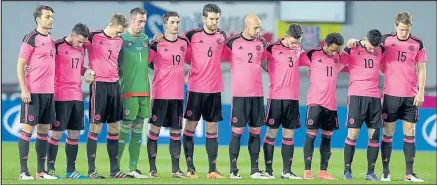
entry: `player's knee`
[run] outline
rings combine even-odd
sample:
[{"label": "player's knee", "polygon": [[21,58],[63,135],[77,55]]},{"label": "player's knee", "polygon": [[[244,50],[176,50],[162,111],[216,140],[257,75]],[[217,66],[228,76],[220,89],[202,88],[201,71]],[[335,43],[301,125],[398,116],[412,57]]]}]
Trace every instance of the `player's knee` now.
[{"label": "player's knee", "polygon": [[376,128],[374,129],[369,129],[369,140],[375,141],[379,141],[380,137],[380,128]]},{"label": "player's knee", "polygon": [[133,128],[132,129],[132,133],[142,133],[143,128],[143,124],[134,124]]},{"label": "player's knee", "polygon": [[404,121],[403,126],[404,135],[409,136],[415,136],[415,128],[416,124],[407,122],[405,122]]},{"label": "player's knee", "polygon": [[331,139],[333,131],[332,133],[332,131],[322,130],[321,136],[323,137],[321,138],[327,139]]},{"label": "player's knee", "polygon": [[143,125],[145,121],[145,119],[140,117],[138,117],[132,122],[135,124],[139,124]]},{"label": "player's knee", "polygon": [[27,133],[33,133],[35,126],[30,125],[28,124],[24,124],[22,130],[23,131]]},{"label": "player's knee", "polygon": [[180,129],[176,129],[170,128],[170,133],[173,134],[179,134],[180,135],[181,134],[181,130]]},{"label": "player's knee", "polygon": [[115,134],[119,133],[120,128],[120,124],[118,123],[108,123],[107,125],[108,133]]},{"label": "player's knee", "polygon": [[394,127],[384,127],[383,130],[383,134],[387,136],[393,136],[394,132]]},{"label": "player's knee", "polygon": [[120,128],[120,132],[127,133],[129,133],[131,130],[131,125],[127,124],[121,124]]},{"label": "player's knee", "polygon": [[156,126],[152,124],[149,124],[149,131],[151,131],[155,133],[158,133],[159,135],[161,128],[161,127]]},{"label": "player's knee", "polygon": [[207,122],[206,127],[206,131],[210,133],[217,133],[217,122]]},{"label": "player's knee", "polygon": [[311,129],[307,129],[306,134],[307,137],[311,138],[315,138],[317,135],[317,130]]},{"label": "player's knee", "polygon": [[58,140],[61,138],[63,131],[51,131],[50,133],[50,137]]},{"label": "player's knee", "polygon": [[358,137],[359,131],[361,130],[353,128],[349,128],[348,131],[348,135],[347,137],[351,139],[356,140]]},{"label": "player's knee", "polygon": [[198,122],[196,121],[187,121],[185,125],[185,128],[183,129],[190,131],[194,131],[196,128]]},{"label": "player's knee", "polygon": [[260,130],[261,132],[260,127],[249,127],[249,134],[254,137],[259,137],[260,135]]},{"label": "player's knee", "polygon": [[243,132],[244,128],[236,127],[232,127],[232,136],[238,137],[242,137],[241,136]]},{"label": "player's knee", "polygon": [[37,133],[43,134],[47,134],[49,133],[50,125],[48,124],[38,124],[37,127]]},{"label": "player's knee", "polygon": [[76,130],[67,130],[67,134],[68,138],[73,139],[78,139],[80,135],[80,131]]},{"label": "player's knee", "polygon": [[267,135],[266,133],[267,137],[273,138],[276,138],[277,133],[278,129],[267,128],[269,129],[267,129]]},{"label": "player's knee", "polygon": [[283,137],[288,138],[293,138],[294,136],[294,129],[287,129],[283,128],[282,131],[283,129]]},{"label": "player's knee", "polygon": [[103,124],[98,124],[92,123],[90,124],[90,128],[89,132],[96,133],[100,133],[102,125]]}]

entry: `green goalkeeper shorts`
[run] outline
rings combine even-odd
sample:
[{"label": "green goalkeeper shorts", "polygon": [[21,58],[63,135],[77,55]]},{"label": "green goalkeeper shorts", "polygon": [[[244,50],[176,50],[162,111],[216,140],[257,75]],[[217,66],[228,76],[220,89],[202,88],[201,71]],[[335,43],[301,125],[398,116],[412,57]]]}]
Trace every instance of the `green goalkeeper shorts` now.
[{"label": "green goalkeeper shorts", "polygon": [[124,98],[123,101],[124,113],[123,120],[129,120],[133,121],[134,120],[138,117],[145,118],[150,118],[151,116],[150,97],[143,96],[141,97],[134,97]]}]

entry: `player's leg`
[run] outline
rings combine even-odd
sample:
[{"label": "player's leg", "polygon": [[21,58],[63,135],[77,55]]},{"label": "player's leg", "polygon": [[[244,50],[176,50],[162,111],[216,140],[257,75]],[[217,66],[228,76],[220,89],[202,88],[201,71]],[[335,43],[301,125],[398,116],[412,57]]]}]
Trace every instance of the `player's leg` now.
[{"label": "player's leg", "polygon": [[186,178],[186,176],[180,169],[179,161],[180,157],[181,149],[181,143],[180,139],[181,135],[183,110],[183,100],[169,100],[169,105],[167,111],[168,125],[165,125],[170,127],[170,138],[169,149],[171,158],[172,168],[172,177],[175,178]]},{"label": "player's leg", "polygon": [[145,118],[151,118],[150,97],[138,97],[139,103],[139,108],[138,113],[135,120],[134,120],[131,131],[131,135],[129,145],[129,153],[130,157],[129,168],[130,169],[128,174],[135,177],[136,178],[148,178],[147,176],[142,174],[142,173],[138,168],[139,157],[141,148],[141,137],[142,135],[144,122]]},{"label": "player's leg", "polygon": [[147,141],[147,148],[149,164],[150,168],[149,175],[150,178],[157,178],[159,177],[157,171],[156,165],[157,149],[158,149],[157,142],[161,128],[164,124],[166,120],[166,116],[168,108],[168,101],[164,100],[156,99],[152,99],[151,107],[152,109],[151,114],[152,112],[152,117],[149,121],[149,131]]},{"label": "player's leg", "polygon": [[344,151],[344,175],[343,180],[353,180],[352,171],[352,163],[354,156],[356,143],[357,137],[358,139],[359,132],[365,119],[366,114],[367,110],[367,105],[365,101],[365,97],[361,96],[349,96],[348,99],[347,115],[346,122],[346,127],[348,128],[348,132],[347,136],[345,140]]},{"label": "player's leg", "polygon": [[32,102],[30,103],[21,103],[21,110],[20,121],[23,125],[23,128],[21,130],[20,138],[18,142],[18,147],[20,163],[20,171],[19,180],[33,180],[34,178],[29,172],[27,164],[30,145],[30,139],[34,130],[35,125],[36,127],[37,120],[35,120],[35,115],[39,115],[39,101],[37,96],[31,94],[31,98]]},{"label": "player's leg", "polygon": [[95,164],[97,148],[97,139],[99,134],[101,130],[102,124],[106,120],[107,93],[105,85],[98,82],[93,82],[90,86],[89,114],[90,120],[90,124],[88,136],[86,145],[88,164],[88,178],[95,179],[104,179],[105,177],[96,172],[96,166]]},{"label": "player's leg", "polygon": [[[129,113],[129,116],[133,114],[137,116],[133,122],[130,135],[129,150],[129,170],[128,175],[130,175],[134,177],[135,178],[149,178],[141,172],[138,168],[139,157],[141,148],[141,137],[142,135],[144,122],[145,118],[149,118],[151,116],[150,103],[150,98],[148,97],[138,97],[138,103],[137,103],[139,106],[138,111],[139,112],[134,114],[132,111]],[[121,157],[119,155],[119,161]],[[124,114],[127,115],[127,113]]]},{"label": "player's leg", "polygon": [[274,144],[276,136],[278,129],[281,124],[281,115],[282,111],[281,106],[281,100],[276,100],[268,99],[267,104],[267,111],[265,120],[265,125],[267,125],[267,131],[264,140],[263,148],[264,154],[265,167],[266,173],[270,175],[271,176],[273,176],[273,168],[272,166],[273,162],[274,148]]},{"label": "player's leg", "polygon": [[314,178],[312,172],[311,167],[314,149],[314,142],[316,138],[317,132],[320,127],[320,123],[319,118],[321,115],[322,111],[320,106],[307,106],[306,119],[306,128],[307,128],[305,141],[304,144],[304,162],[305,168],[304,175],[304,179],[308,180]]},{"label": "player's leg", "polygon": [[194,146],[194,141],[193,139],[195,130],[199,121],[201,116],[202,102],[202,93],[192,92],[188,91],[186,97],[186,105],[184,113],[184,118],[187,119],[184,130],[183,139],[183,147],[186,161],[187,165],[187,176],[191,178],[197,178],[195,167],[193,162]]},{"label": "player's leg", "polygon": [[233,97],[231,108],[231,122],[232,132],[230,140],[229,149],[230,167],[231,165],[230,172],[230,179],[239,179],[243,178],[238,174],[239,170],[237,166],[237,161],[239,156],[240,148],[240,144],[241,136],[245,127],[247,122],[250,109],[246,103],[247,98],[241,97]]},{"label": "player's leg", "polygon": [[217,127],[219,122],[223,120],[222,112],[221,93],[209,93],[203,95],[207,98],[203,98],[202,105],[203,105],[202,112],[202,116],[206,123],[206,142],[205,146],[207,152],[209,165],[208,178],[213,179],[221,179],[226,178],[216,169],[216,161],[218,153],[218,141],[217,134],[218,132]]},{"label": "player's leg", "polygon": [[399,119],[398,111],[402,104],[400,97],[395,97],[387,95],[384,95],[383,104],[383,110],[382,117],[384,121],[384,125],[381,146],[381,156],[383,167],[383,173],[381,181],[391,181],[390,175],[389,164],[391,156],[392,150],[392,138],[394,133],[396,120]]},{"label": "player's leg", "polygon": [[415,174],[413,170],[413,166],[416,154],[415,131],[416,124],[419,117],[418,113],[418,109],[413,103],[415,98],[404,98],[403,105],[401,111],[404,113],[400,116],[403,121],[403,125],[404,139],[403,148],[406,166],[406,171],[404,179],[405,181],[414,182],[424,182],[424,180],[420,178]]},{"label": "player's leg", "polygon": [[300,121],[299,102],[296,100],[287,100],[286,103],[286,107],[285,114],[282,114],[283,118],[282,120],[283,133],[281,153],[283,161],[283,170],[280,178],[287,179],[302,179],[302,177],[299,177],[292,172],[291,168],[293,160],[294,154],[294,141],[293,143],[295,129],[300,128]]},{"label": "player's leg", "polygon": [[333,131],[338,130],[339,128],[337,111],[329,110],[325,108],[323,108],[323,113],[324,115],[320,117],[322,120],[327,120],[322,123],[321,128],[322,129],[321,138],[320,149],[319,147],[321,161],[320,164],[320,172],[318,176],[318,179],[329,180],[337,180],[332,174],[328,173],[328,166],[329,160],[331,156],[331,140]]},{"label": "player's leg", "polygon": [[372,181],[379,181],[374,171],[376,161],[378,157],[379,149],[380,133],[383,126],[382,115],[382,107],[380,98],[366,98],[369,99],[368,103],[366,119],[366,122],[368,130],[368,143],[367,154],[368,168],[367,173],[365,179]]},{"label": "player's leg", "polygon": [[256,179],[271,179],[275,177],[265,174],[260,171],[258,163],[260,150],[260,136],[261,126],[263,125],[263,121],[265,117],[264,101],[263,97],[253,97],[249,98],[248,97],[250,109],[249,122],[249,137],[248,148],[250,157],[251,165],[251,173],[250,177]]},{"label": "player's leg", "polygon": [[58,152],[58,144],[63,132],[67,127],[71,112],[73,107],[71,102],[61,101],[56,101],[55,103],[56,117],[56,121],[52,124],[50,133],[50,137],[48,141],[49,145],[48,147],[47,160],[48,173],[51,175],[55,176],[55,165],[56,159]]},{"label": "player's leg", "polygon": [[84,108],[83,101],[73,101],[72,111],[68,122],[67,129],[67,138],[66,143],[65,150],[67,161],[66,173],[65,177],[73,179],[87,179],[88,177],[87,175],[83,175],[77,172],[75,167],[78,151],[78,140],[80,133],[84,128]]},{"label": "player's leg", "polygon": [[[139,97],[129,97],[127,98],[123,98],[123,106],[124,112],[123,121],[121,121],[120,129],[119,134],[119,141],[118,146],[119,144],[118,159],[118,165],[121,166],[120,164],[124,151],[127,139],[130,133],[131,133],[133,121],[136,119],[139,109]],[[135,170],[137,169],[132,169]]]},{"label": "player's leg", "polygon": [[107,150],[109,158],[110,166],[110,177],[119,179],[122,178],[133,178],[133,177],[122,172],[121,173],[120,167],[118,162],[119,144],[118,146],[119,141],[118,137],[120,130],[120,121],[123,120],[123,103],[121,94],[120,85],[117,81],[107,86],[107,90],[109,97],[106,110],[107,120]]},{"label": "player's leg", "polygon": [[38,158],[37,163],[37,171],[38,173],[36,179],[59,179],[54,173],[46,173],[44,169],[46,164],[45,162],[47,157],[48,147],[48,135],[51,124],[55,123],[56,119],[56,114],[54,96],[53,94],[39,94],[39,101],[40,104],[39,108],[40,110],[39,123],[37,126],[37,135],[38,133],[37,140],[35,146]]}]

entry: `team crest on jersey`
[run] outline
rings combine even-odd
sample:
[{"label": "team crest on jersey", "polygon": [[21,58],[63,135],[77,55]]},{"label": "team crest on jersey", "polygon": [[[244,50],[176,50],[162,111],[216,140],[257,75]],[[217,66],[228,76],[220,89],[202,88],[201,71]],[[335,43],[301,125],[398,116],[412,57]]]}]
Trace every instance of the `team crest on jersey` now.
[{"label": "team crest on jersey", "polygon": [[184,51],[185,49],[182,45],[180,48],[181,51]]},{"label": "team crest on jersey", "polygon": [[260,51],[261,50],[261,46],[259,45],[257,45],[256,48],[257,51]]},{"label": "team crest on jersey", "polygon": [[125,110],[125,115],[130,115],[130,110],[128,109]]},{"label": "team crest on jersey", "polygon": [[297,50],[293,50],[294,55],[295,54],[298,54],[299,51]]},{"label": "team crest on jersey", "polygon": [[354,124],[355,122],[356,121],[352,118],[350,118],[349,121],[350,124]]},{"label": "team crest on jersey", "polygon": [[144,47],[147,48],[148,48],[149,43],[146,41],[144,43]]},{"label": "team crest on jersey", "polygon": [[374,56],[378,56],[379,55],[377,51],[375,51],[372,53]]},{"label": "team crest on jersey", "polygon": [[60,121],[56,120],[54,123],[55,128],[56,127],[59,127],[60,125]]},{"label": "team crest on jersey", "polygon": [[407,48],[411,51],[414,51],[415,49],[416,48],[412,45],[411,45]]},{"label": "team crest on jersey", "polygon": [[29,115],[27,119],[29,120],[27,121],[34,121],[34,116],[33,115]]},{"label": "team crest on jersey", "polygon": [[307,122],[308,125],[313,125],[313,120],[311,119],[310,118]]},{"label": "team crest on jersey", "polygon": [[275,123],[274,119],[269,119],[268,123],[271,125],[273,125]]},{"label": "team crest on jersey", "polygon": [[337,63],[339,62],[338,59],[334,59],[334,63],[338,64]]},{"label": "team crest on jersey", "polygon": [[128,47],[132,46],[132,43],[130,41],[128,44]]},{"label": "team crest on jersey", "polygon": [[222,44],[222,41],[219,37],[216,41],[218,45],[219,43],[219,45]]},{"label": "team crest on jersey", "polygon": [[233,117],[232,119],[232,123],[237,123],[238,122],[238,118],[237,117]]}]

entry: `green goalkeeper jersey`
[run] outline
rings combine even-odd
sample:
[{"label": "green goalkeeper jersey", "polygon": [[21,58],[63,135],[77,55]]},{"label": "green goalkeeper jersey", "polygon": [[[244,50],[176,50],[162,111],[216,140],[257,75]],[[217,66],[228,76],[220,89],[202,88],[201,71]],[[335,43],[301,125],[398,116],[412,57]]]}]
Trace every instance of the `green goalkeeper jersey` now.
[{"label": "green goalkeeper jersey", "polygon": [[150,96],[150,87],[148,75],[148,46],[149,44],[147,35],[143,33],[138,37],[134,37],[127,31],[121,35],[123,41],[123,45],[118,58],[119,71],[121,90],[123,98],[141,96]]}]

